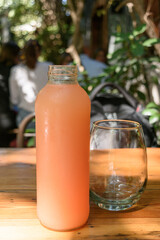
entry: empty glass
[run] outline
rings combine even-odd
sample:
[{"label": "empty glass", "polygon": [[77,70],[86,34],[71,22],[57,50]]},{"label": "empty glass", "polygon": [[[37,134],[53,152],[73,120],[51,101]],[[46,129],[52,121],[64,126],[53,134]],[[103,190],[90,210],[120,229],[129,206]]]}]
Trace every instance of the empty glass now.
[{"label": "empty glass", "polygon": [[142,127],[138,122],[123,120],[101,120],[93,123],[91,132],[90,149],[90,197],[92,201],[102,208],[115,211],[126,210],[138,201],[146,185],[147,179],[147,159]]}]

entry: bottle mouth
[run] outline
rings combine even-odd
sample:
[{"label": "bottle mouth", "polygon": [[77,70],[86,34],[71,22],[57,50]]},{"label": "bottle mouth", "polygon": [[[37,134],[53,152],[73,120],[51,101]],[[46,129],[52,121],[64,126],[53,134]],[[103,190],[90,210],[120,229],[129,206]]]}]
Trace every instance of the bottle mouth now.
[{"label": "bottle mouth", "polygon": [[48,74],[48,76],[54,76],[52,75],[57,76],[55,75],[59,76],[63,76],[76,77],[78,73],[78,71],[77,66],[73,65],[49,65]]}]

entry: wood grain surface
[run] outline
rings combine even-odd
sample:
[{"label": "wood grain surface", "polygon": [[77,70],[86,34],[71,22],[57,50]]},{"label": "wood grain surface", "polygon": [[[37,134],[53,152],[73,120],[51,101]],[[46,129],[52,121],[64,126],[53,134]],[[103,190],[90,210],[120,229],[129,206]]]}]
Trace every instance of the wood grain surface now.
[{"label": "wood grain surface", "polygon": [[84,239],[93,240],[105,240],[109,239],[114,240],[120,239],[129,240],[155,239],[160,240],[160,149],[158,148],[147,149],[148,159],[148,183],[146,189],[137,205],[130,209],[120,212],[112,212],[101,209],[92,203],[90,209],[90,215],[87,223],[83,228],[67,232],[56,232],[43,227],[38,220],[36,212],[36,164],[35,149],[29,148],[27,149],[0,149],[0,240],[75,240],[80,240]]}]

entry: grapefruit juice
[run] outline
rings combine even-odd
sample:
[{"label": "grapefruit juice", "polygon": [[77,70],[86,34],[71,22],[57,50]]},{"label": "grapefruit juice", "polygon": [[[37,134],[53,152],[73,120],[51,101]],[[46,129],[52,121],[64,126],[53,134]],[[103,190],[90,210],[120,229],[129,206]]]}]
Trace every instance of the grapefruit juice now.
[{"label": "grapefruit juice", "polygon": [[72,82],[68,84],[62,83],[55,84],[50,82],[42,89],[37,98],[35,107],[36,117],[36,135],[37,169],[37,210],[39,218],[42,224],[51,229],[63,231],[80,227],[86,223],[89,213],[89,150],[90,128],[90,101],[88,96],[84,90],[79,85],[76,81]]}]

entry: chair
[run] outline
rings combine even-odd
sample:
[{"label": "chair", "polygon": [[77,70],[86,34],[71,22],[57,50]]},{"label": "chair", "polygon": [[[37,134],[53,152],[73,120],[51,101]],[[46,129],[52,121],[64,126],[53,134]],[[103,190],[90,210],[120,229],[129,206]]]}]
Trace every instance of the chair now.
[{"label": "chair", "polygon": [[16,139],[17,147],[22,148],[20,147],[24,147],[24,138],[27,137],[35,137],[35,133],[25,133],[25,130],[27,126],[35,117],[35,113],[32,113],[30,114],[23,119],[19,126],[17,135]]}]

